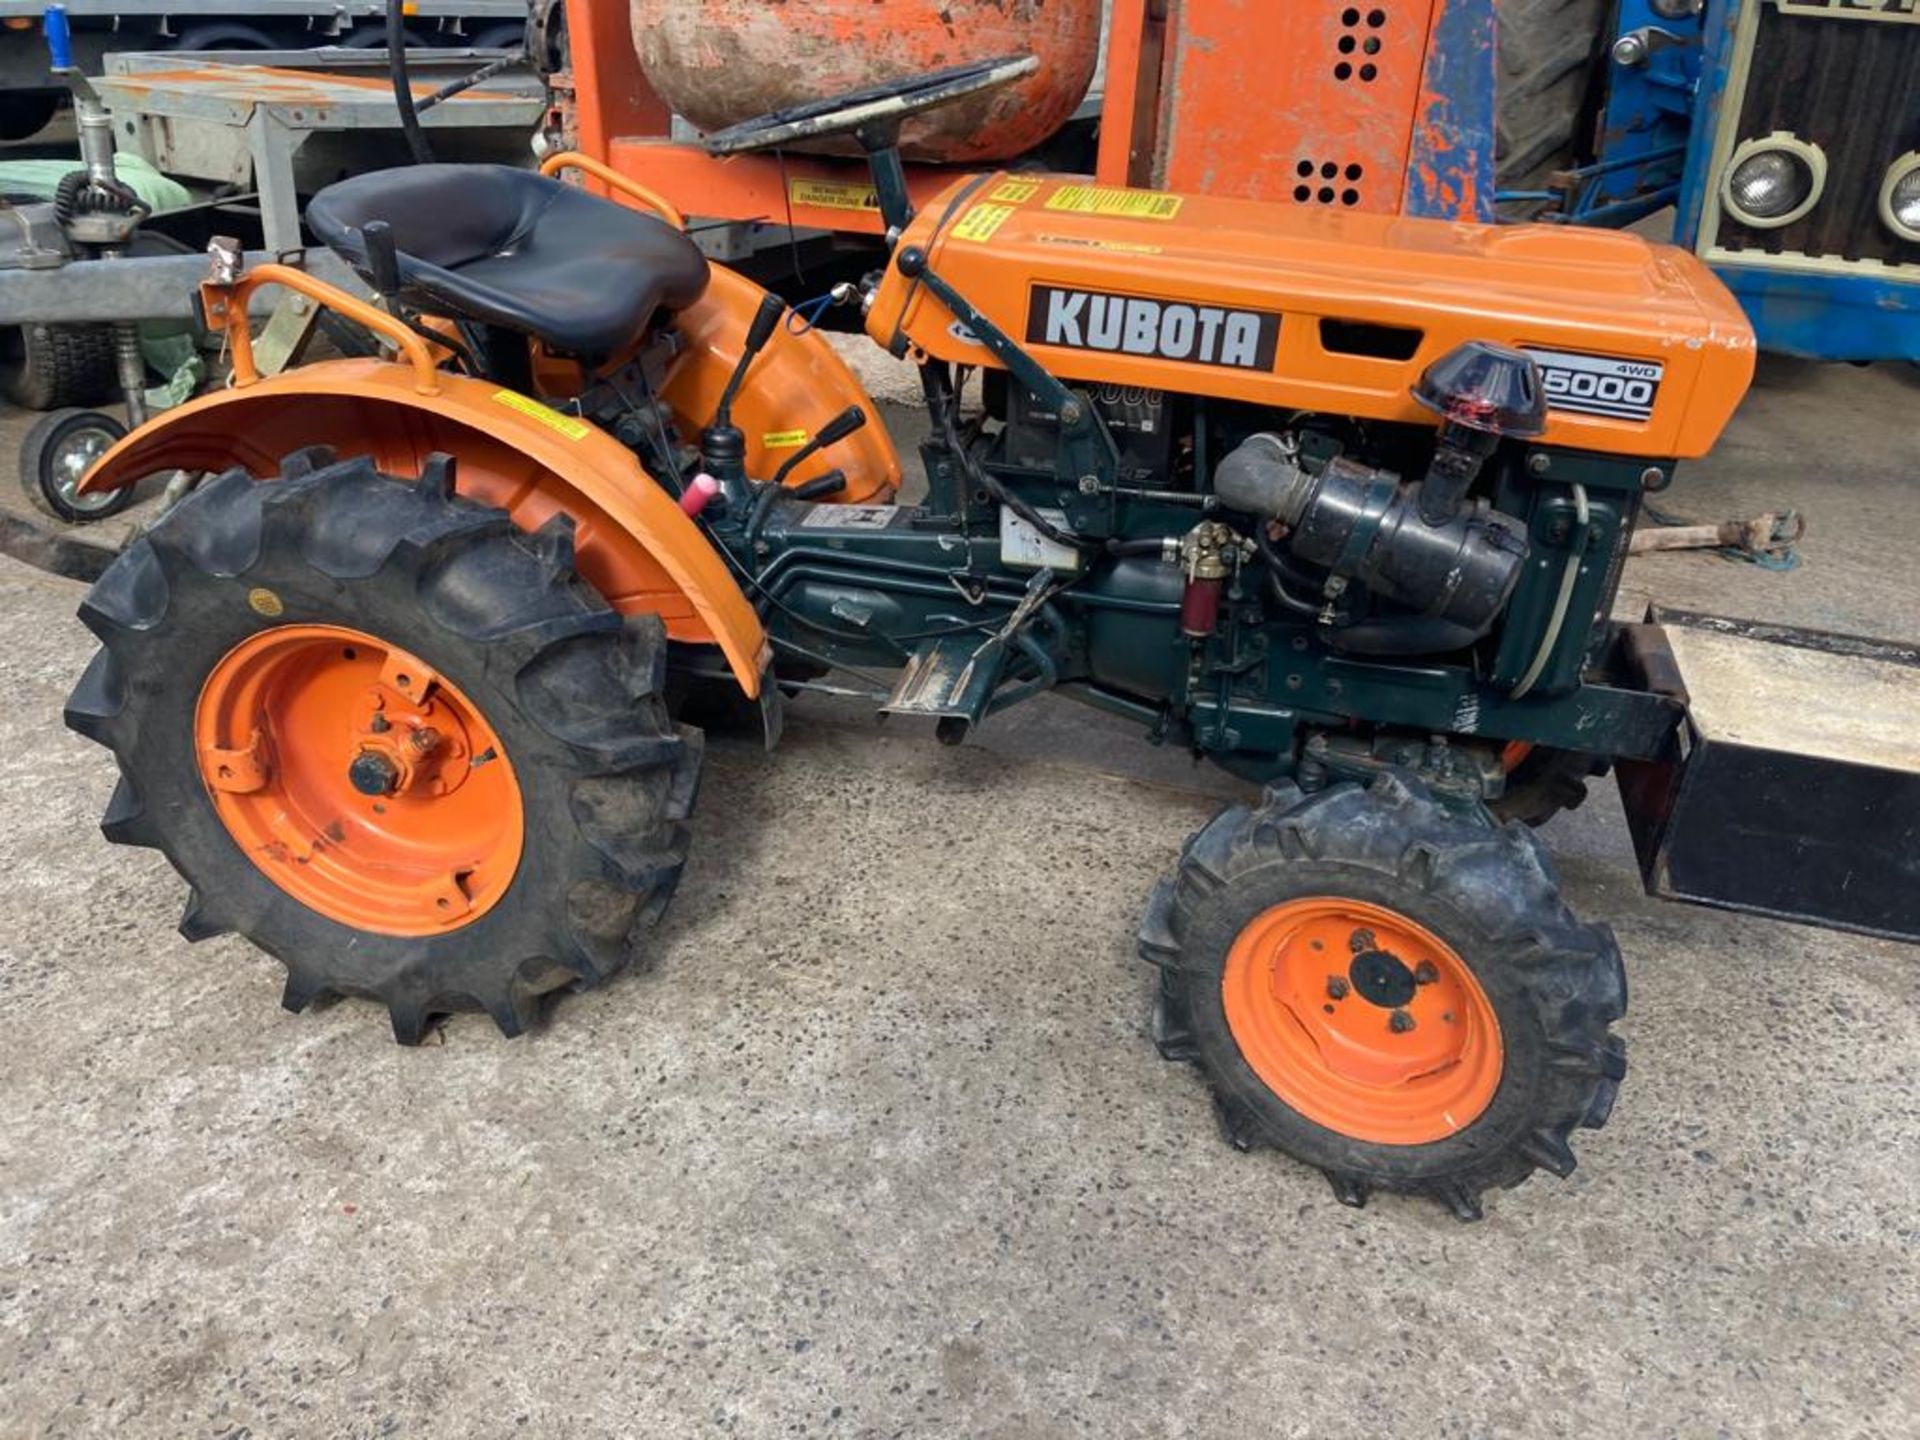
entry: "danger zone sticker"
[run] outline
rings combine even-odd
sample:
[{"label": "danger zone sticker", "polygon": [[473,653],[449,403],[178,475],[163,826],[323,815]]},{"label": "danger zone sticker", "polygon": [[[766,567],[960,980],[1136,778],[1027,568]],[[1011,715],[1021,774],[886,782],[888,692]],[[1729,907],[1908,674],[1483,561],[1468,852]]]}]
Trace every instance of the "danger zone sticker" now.
[{"label": "danger zone sticker", "polygon": [[878,212],[879,208],[877,192],[869,185],[839,181],[793,178],[788,187],[789,198],[794,205],[839,210]]}]

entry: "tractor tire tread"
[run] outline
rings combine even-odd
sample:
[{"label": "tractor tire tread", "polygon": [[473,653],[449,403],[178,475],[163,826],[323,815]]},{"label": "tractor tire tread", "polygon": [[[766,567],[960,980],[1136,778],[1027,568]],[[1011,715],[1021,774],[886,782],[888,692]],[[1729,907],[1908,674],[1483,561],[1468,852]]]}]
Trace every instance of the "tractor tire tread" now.
[{"label": "tractor tire tread", "polygon": [[1582,159],[1594,137],[1584,134],[1601,46],[1612,7],[1608,0],[1498,0],[1497,182],[1501,190],[1539,189],[1554,171],[1564,169]]},{"label": "tractor tire tread", "polygon": [[[1140,955],[1161,973],[1151,1033],[1164,1058],[1195,1063],[1212,1089],[1225,1135],[1238,1149],[1278,1148],[1322,1169],[1342,1203],[1359,1206],[1377,1189],[1427,1195],[1462,1219],[1478,1218],[1483,1191],[1518,1184],[1539,1168],[1564,1178],[1575,1166],[1569,1135],[1604,1124],[1626,1069],[1624,1043],[1608,1028],[1626,1012],[1627,986],[1619,948],[1607,926],[1579,922],[1563,900],[1551,859],[1530,828],[1444,807],[1417,779],[1391,771],[1366,788],[1342,783],[1306,796],[1292,785],[1270,787],[1257,807],[1230,806],[1191,839],[1174,878],[1156,887],[1139,934]],[[1241,925],[1265,907],[1259,897],[1277,876],[1308,872],[1358,887],[1415,892],[1511,974],[1537,1040],[1528,1074],[1516,1074],[1512,1053],[1502,1092],[1517,1086],[1511,1105],[1497,1097],[1481,1121],[1438,1143],[1404,1147],[1370,1145],[1322,1128],[1289,1109],[1252,1074],[1227,1027],[1220,990],[1226,954]]]},{"label": "tractor tire tread", "polygon": [[[67,724],[115,752],[121,776],[103,826],[110,841],[158,847],[191,886],[181,932],[193,940],[236,931],[287,965],[284,1006],[296,1011],[333,994],[365,995],[385,1003],[399,1041],[417,1044],[440,1015],[484,1010],[508,1036],[529,1028],[546,993],[594,986],[643,958],[642,935],[664,912],[684,865],[702,752],[699,734],[669,720],[661,697],[666,635],[657,616],[619,616],[574,570],[571,522],[560,520],[531,535],[515,528],[505,514],[454,494],[451,465],[436,456],[412,484],[386,476],[366,458],[340,460],[319,448],[287,457],[279,479],[258,482],[238,468],[209,481],[126,550],[85,598],[80,617],[103,643],[67,703]],[[355,931],[297,903],[235,846],[209,803],[192,757],[178,752],[198,694],[182,694],[181,675],[200,677],[240,638],[267,625],[247,607],[265,591],[282,623],[336,623],[369,630],[433,663],[471,695],[479,689],[523,787],[528,845],[511,888],[482,918],[445,934],[411,937]]]},{"label": "tractor tire tread", "polygon": [[0,365],[0,395],[21,408],[43,412],[104,403],[117,392],[116,346],[112,326],[101,324],[34,323],[20,326],[7,346],[8,356]]}]

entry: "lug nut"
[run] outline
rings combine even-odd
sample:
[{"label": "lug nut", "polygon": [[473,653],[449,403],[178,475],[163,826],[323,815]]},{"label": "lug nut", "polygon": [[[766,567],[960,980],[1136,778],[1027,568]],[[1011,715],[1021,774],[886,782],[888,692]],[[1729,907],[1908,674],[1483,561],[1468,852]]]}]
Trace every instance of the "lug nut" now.
[{"label": "lug nut", "polygon": [[1390,1017],[1389,1028],[1394,1033],[1404,1033],[1412,1031],[1415,1027],[1415,1022],[1412,1016],[1405,1010],[1395,1010]]},{"label": "lug nut", "polygon": [[1350,993],[1350,984],[1346,978],[1336,975],[1327,977],[1326,988],[1326,993],[1333,1000],[1343,1000]]},{"label": "lug nut", "polygon": [[377,734],[387,732],[391,727],[391,722],[385,715],[376,712],[372,717],[369,723],[369,731]]},{"label": "lug nut", "polygon": [[1439,973],[1434,963],[1430,960],[1421,960],[1414,970],[1414,978],[1417,985],[1426,986],[1435,983],[1439,977]]},{"label": "lug nut", "polygon": [[1376,937],[1370,929],[1361,928],[1353,931],[1349,940],[1350,949],[1353,953],[1358,954],[1374,949],[1376,945]]},{"label": "lug nut", "polygon": [[421,755],[429,754],[441,744],[441,737],[438,731],[429,726],[422,726],[412,732],[409,738],[410,745]]},{"label": "lug nut", "polygon": [[351,763],[349,769],[349,780],[355,790],[368,796],[384,796],[392,793],[398,780],[398,769],[390,758],[378,751],[369,749],[360,751]]}]

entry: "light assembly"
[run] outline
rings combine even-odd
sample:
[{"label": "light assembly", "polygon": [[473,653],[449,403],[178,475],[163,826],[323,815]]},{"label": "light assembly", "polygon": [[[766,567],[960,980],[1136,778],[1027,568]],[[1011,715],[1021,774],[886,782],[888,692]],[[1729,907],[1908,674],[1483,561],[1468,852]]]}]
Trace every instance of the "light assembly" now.
[{"label": "light assembly", "polygon": [[1822,197],[1828,176],[1828,162],[1822,149],[1787,132],[1776,132],[1770,136],[1748,140],[1738,147],[1729,162],[1722,185],[1722,202],[1730,213],[1741,223],[1752,228],[1773,229],[1790,225],[1810,212]]},{"label": "light assembly", "polygon": [[1880,196],[1879,207],[1882,220],[1894,234],[1909,242],[1920,243],[1920,151],[1913,151],[1895,161],[1888,171]]}]

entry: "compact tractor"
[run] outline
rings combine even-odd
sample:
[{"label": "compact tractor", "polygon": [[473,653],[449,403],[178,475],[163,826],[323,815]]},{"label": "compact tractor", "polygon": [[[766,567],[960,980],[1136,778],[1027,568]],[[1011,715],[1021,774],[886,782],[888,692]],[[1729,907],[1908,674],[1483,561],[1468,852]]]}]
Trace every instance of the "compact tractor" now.
[{"label": "compact tractor", "polygon": [[[883,707],[954,743],[1004,709],[1050,691],[1082,700],[1263,787],[1197,833],[1147,904],[1139,946],[1159,974],[1154,1040],[1205,1073],[1235,1145],[1276,1147],[1324,1171],[1347,1204],[1381,1189],[1423,1193],[1472,1218],[1486,1188],[1573,1170],[1572,1133],[1605,1123],[1624,1073],[1622,956],[1609,929],[1574,917],[1533,828],[1614,763],[1630,776],[1664,889],[1735,904],[1690,857],[1726,855],[1725,833],[1688,849],[1705,782],[1670,625],[1616,623],[1610,611],[1642,497],[1713,445],[1749,387],[1755,343],[1739,307],[1699,259],[1625,234],[1294,209],[1024,172],[970,174],[917,208],[902,177],[901,123],[1020,80],[1031,59],[978,62],[747,121],[706,137],[715,156],[851,138],[866,156],[889,238],[884,266],[842,293],[877,346],[917,366],[930,422],[923,498],[903,504],[901,463],[870,399],[827,341],[761,288],[703,256],[671,205],[592,157],[558,152],[535,171],[427,164],[344,179],[312,200],[308,224],[380,297],[377,305],[216,243],[200,306],[231,348],[232,383],[136,429],[83,482],[103,492],[176,469],[208,476],[111,565],[81,610],[102,645],[71,698],[67,722],[117,757],[106,837],[161,850],[189,883],[185,935],[241,934],[285,964],[288,1009],[334,994],[375,998],[408,1044],[446,1013],[477,1009],[517,1036],[553,997],[639,964],[685,859],[703,749],[694,707],[730,703],[777,739],[783,700],[833,670],[898,672]],[[377,335],[385,351],[260,377],[247,324],[250,298],[282,285]],[[1742,828],[1742,874],[1768,865],[1769,831]],[[1889,911],[1838,916],[1861,929],[1899,930],[1912,902]],[[1875,891],[1856,864],[1841,907]]]}]

